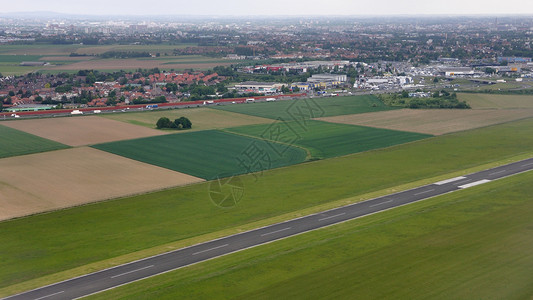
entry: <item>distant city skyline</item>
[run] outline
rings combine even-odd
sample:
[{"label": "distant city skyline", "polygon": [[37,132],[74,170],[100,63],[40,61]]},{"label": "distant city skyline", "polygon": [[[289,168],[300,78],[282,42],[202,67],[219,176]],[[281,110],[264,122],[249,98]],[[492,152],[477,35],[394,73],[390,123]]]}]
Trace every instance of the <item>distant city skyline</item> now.
[{"label": "distant city skyline", "polygon": [[240,16],[253,15],[392,15],[504,15],[512,14],[533,15],[533,0],[452,0],[442,1],[418,0],[379,0],[367,1],[357,0],[353,1],[345,0],[318,1],[314,0],[293,0],[289,1],[277,0],[264,1],[232,0],[221,1],[213,0],[196,1],[170,0],[148,1],[126,0],[95,0],[83,1],[61,0],[20,0],[3,3],[0,9],[0,13],[26,12],[45,11],[70,14],[93,15],[236,15]]}]

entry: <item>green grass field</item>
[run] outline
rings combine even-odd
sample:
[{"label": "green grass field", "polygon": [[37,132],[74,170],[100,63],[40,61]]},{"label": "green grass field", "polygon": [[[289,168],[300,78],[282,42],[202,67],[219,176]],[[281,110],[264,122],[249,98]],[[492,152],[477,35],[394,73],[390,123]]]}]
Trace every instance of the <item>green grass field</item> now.
[{"label": "green grass field", "polygon": [[385,105],[379,99],[372,95],[364,95],[362,96],[353,96],[325,98],[307,99],[301,99],[294,101],[282,101],[270,102],[248,103],[244,105],[227,105],[214,107],[218,109],[240,113],[273,119],[281,118],[285,121],[300,121],[304,119],[341,115],[363,113],[395,109]]},{"label": "green grass field", "polygon": [[0,288],[66,270],[145,249],[243,225],[288,213],[368,193],[505,159],[519,154],[530,153],[533,148],[533,137],[531,133],[533,118],[495,126],[440,136],[389,148],[267,171],[259,178],[249,175],[241,176],[245,189],[244,197],[234,209],[221,209],[212,204],[208,195],[209,183],[205,183],[58,211],[0,223]]},{"label": "green grass field", "polygon": [[0,125],[0,158],[36,153],[68,148],[68,146],[49,140],[11,128]]},{"label": "green grass field", "polygon": [[278,154],[286,146],[251,138],[214,130],[174,134],[131,140],[107,143],[93,146],[95,148],[140,161],[203,178],[208,180],[253,172],[290,165],[303,162],[306,158],[306,152],[301,149],[290,147],[282,155]]},{"label": "green grass field", "polygon": [[381,148],[387,147],[430,137],[430,135],[368,127],[332,123],[320,121],[308,120],[301,126],[298,122],[274,123],[278,125],[265,124],[245,126],[227,129],[227,131],[274,141],[282,141],[295,144],[309,150],[313,158],[329,158]]},{"label": "green grass field", "polygon": [[459,100],[465,101],[474,109],[522,109],[533,108],[533,95],[509,95],[489,94],[467,93],[459,93],[458,96]]},{"label": "green grass field", "polygon": [[[183,116],[189,118],[193,124],[192,130],[197,131],[201,130],[216,129],[253,124],[266,123],[271,123],[273,120],[258,117],[219,110],[215,110],[206,108],[192,108],[188,109],[156,110],[153,111],[134,112],[111,114],[105,114],[101,116],[115,120],[125,122],[150,128],[156,128],[155,124],[160,117],[167,117],[172,120],[176,119]],[[185,133],[190,131],[181,131]]]},{"label": "green grass field", "polygon": [[530,299],[533,295],[531,280],[533,273],[533,217],[533,202],[528,198],[533,192],[533,171],[474,188],[450,194],[276,242],[192,266],[95,295],[87,299],[394,299]]}]

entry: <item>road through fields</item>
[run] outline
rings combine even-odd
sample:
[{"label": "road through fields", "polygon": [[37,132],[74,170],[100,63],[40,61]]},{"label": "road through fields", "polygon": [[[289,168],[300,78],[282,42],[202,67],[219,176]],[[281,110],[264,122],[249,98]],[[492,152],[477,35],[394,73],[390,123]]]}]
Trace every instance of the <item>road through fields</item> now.
[{"label": "road through fields", "polygon": [[398,193],[392,194],[318,213],[226,237],[144,259],[86,275],[9,297],[3,299],[75,299],[167,272],[186,266],[270,242],[357,218],[440,195],[471,187],[513,175],[533,170],[533,158],[478,172],[445,180]]}]

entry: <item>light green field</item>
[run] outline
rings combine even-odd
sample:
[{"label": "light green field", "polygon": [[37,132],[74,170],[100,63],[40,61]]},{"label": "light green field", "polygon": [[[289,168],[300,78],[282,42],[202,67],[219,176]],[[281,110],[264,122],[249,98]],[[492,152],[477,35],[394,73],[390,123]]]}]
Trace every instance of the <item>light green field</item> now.
[{"label": "light green field", "polygon": [[249,103],[241,105],[226,105],[213,107],[217,109],[252,115],[267,118],[276,119],[280,118],[286,121],[300,120],[339,115],[355,114],[396,109],[385,105],[376,97],[372,95],[364,95],[362,96],[351,96],[324,98],[308,99],[302,99],[287,101]]},{"label": "light green field", "polygon": [[533,217],[533,202],[528,198],[533,192],[533,171],[477,187],[449,194],[294,237],[240,252],[117,288],[87,298],[92,299],[530,299],[533,295],[531,280],[533,273]]},{"label": "light green field", "polygon": [[[254,124],[270,123],[273,120],[253,116],[224,111],[205,108],[193,108],[189,109],[183,109],[161,110],[115,114],[104,114],[103,117],[136,125],[152,128],[156,128],[155,124],[160,117],[167,117],[172,120],[176,119],[183,116],[189,118],[193,124],[192,131],[216,129]],[[190,132],[188,130],[179,132]]]},{"label": "light green field", "polygon": [[460,101],[465,101],[474,109],[512,109],[533,108],[533,95],[503,95],[493,94],[461,93],[457,95]]},{"label": "light green field", "polygon": [[[206,131],[191,132],[180,134],[172,134],[131,140],[112,142],[93,146],[94,148],[150,164],[210,180],[286,166],[303,162],[307,155],[304,150],[261,140],[216,130],[204,130]],[[281,149],[286,150],[281,155]]]},{"label": "light green field", "polygon": [[68,146],[49,140],[27,133],[4,126],[0,125],[0,158],[22,155],[43,152],[68,148]]},{"label": "light green field", "polygon": [[324,158],[329,158],[381,148],[409,142],[430,137],[431,135],[400,131],[368,127],[333,123],[311,120],[307,120],[302,128],[298,122],[275,123],[278,125],[263,124],[230,128],[225,131],[234,132],[234,133],[261,138],[267,140],[297,145],[308,150],[313,158],[319,159]]},{"label": "light green field", "polygon": [[0,288],[51,274],[141,250],[251,223],[323,204],[465,169],[531,152],[533,145],[533,118],[495,126],[441,136],[385,149],[266,171],[258,178],[251,175],[241,176],[245,189],[244,196],[238,206],[232,209],[221,209],[212,204],[208,196],[208,183],[195,185],[59,211],[0,223],[0,278]]}]

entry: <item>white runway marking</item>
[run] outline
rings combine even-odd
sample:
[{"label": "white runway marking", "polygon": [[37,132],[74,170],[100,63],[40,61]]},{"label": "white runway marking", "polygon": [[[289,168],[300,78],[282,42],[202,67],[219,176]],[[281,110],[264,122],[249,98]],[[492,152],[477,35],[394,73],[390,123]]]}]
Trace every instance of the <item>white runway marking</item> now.
[{"label": "white runway marking", "polygon": [[155,265],[152,265],[145,267],[134,270],[120,274],[113,276],[110,278],[114,278],[129,274],[135,272],[149,268],[153,267]]},{"label": "white runway marking", "polygon": [[208,249],[193,253],[192,255],[195,255],[209,251],[217,249],[228,246],[230,244],[226,244],[212,248]]},{"label": "white runway marking", "polygon": [[533,161],[532,163],[529,163],[522,165],[523,167],[533,165]]},{"label": "white runway marking", "polygon": [[460,180],[465,179],[466,179],[466,177],[460,176],[458,177],[457,177],[445,180],[440,181],[435,183],[437,185],[444,185],[444,184]]},{"label": "white runway marking", "polygon": [[417,193],[413,194],[415,195],[419,195],[434,191],[435,191],[435,189],[431,189],[429,190],[424,191]]},{"label": "white runway marking", "polygon": [[490,180],[484,179],[482,180],[481,180],[467,184],[459,186],[458,187],[462,189],[471,187],[482,184],[492,181]]},{"label": "white runway marking", "polygon": [[338,214],[335,215],[331,216],[330,216],[323,218],[322,218],[317,221],[322,221],[328,219],[340,216],[345,214],[346,213],[342,213]]},{"label": "white runway marking", "polygon": [[280,232],[291,229],[291,227],[287,227],[287,228],[282,229],[270,232],[263,234],[260,235],[263,236],[264,236]]},{"label": "white runway marking", "polygon": [[38,298],[37,298],[33,300],[38,300],[43,299],[54,296],[65,292],[63,291],[61,291],[59,292],[45,296]]},{"label": "white runway marking", "polygon": [[492,172],[494,173],[489,173],[489,175],[493,175],[501,173],[507,171],[505,170],[500,170],[502,171]]},{"label": "white runway marking", "polygon": [[391,200],[387,201],[379,203],[372,205],[368,206],[370,207],[373,207],[381,205],[392,202],[394,200]]}]

